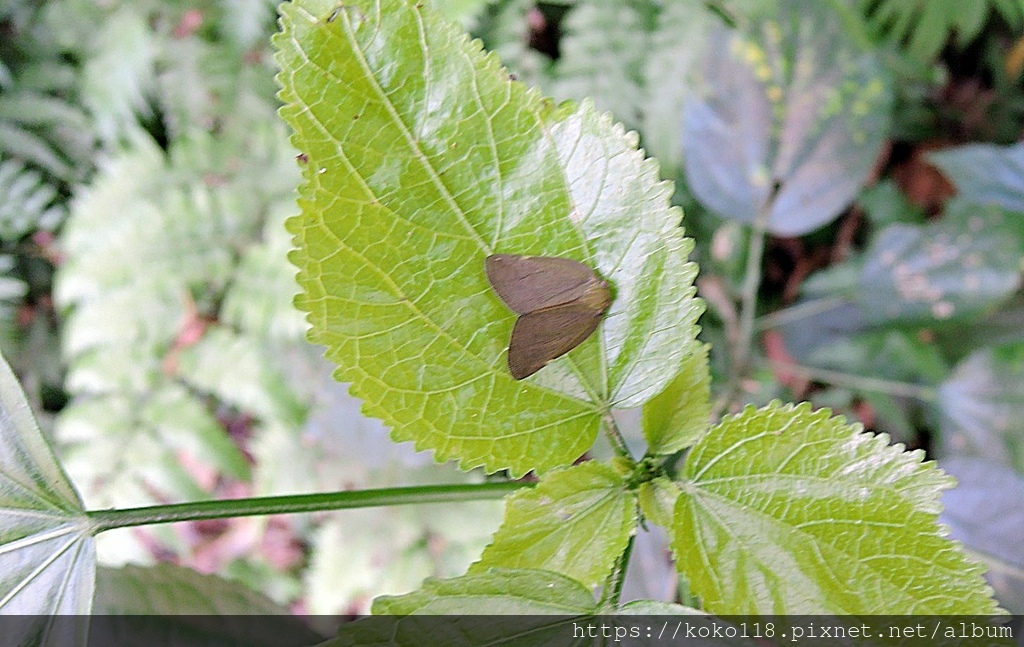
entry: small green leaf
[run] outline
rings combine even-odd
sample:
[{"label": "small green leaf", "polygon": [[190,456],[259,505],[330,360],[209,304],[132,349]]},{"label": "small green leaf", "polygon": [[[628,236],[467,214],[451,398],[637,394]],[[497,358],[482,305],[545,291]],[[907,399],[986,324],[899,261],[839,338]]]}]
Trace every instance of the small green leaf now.
[{"label": "small green leaf", "polygon": [[521,490],[508,497],[504,522],[478,562],[471,567],[470,572],[481,572],[492,567],[543,569],[569,576],[589,586],[595,586],[604,581],[613,568],[616,560],[623,552],[636,525],[636,497],[626,489],[623,479],[607,465],[595,462],[585,463],[546,474],[535,488]]},{"label": "small green leaf", "polygon": [[20,386],[6,361],[0,358],[0,530],[0,614],[25,616],[24,622],[4,624],[4,642],[13,645],[84,644],[84,635],[65,633],[83,631],[85,627],[76,623],[55,623],[55,616],[70,614],[88,614],[91,608],[95,574],[95,547],[80,498],[41,434]]},{"label": "small green leaf", "polygon": [[993,614],[999,610],[982,578],[982,567],[968,560],[960,546],[944,537],[946,530],[937,523],[940,493],[953,482],[932,464],[922,464],[923,452],[905,452],[901,446],[889,446],[887,436],[866,434],[841,418],[830,418],[828,410],[812,411],[808,405],[786,406],[775,403],[756,411],[752,406],[714,427],[690,452],[680,477],[683,494],[676,505],[673,546],[680,567],[709,612],[733,614]]},{"label": "small green leaf", "polygon": [[380,596],[373,602],[374,615],[445,614],[474,615],[581,615],[596,612],[597,605],[590,591],[581,583],[563,575],[541,570],[493,568],[487,571],[444,580],[428,578],[420,590],[402,596]]},{"label": "small green leaf", "polygon": [[684,115],[685,169],[690,186],[701,202],[725,217],[752,223],[772,199],[768,230],[783,237],[806,234],[832,220],[850,203],[871,171],[888,130],[891,91],[882,66],[851,31],[854,20],[846,20],[840,3],[826,3],[815,0],[793,0],[779,3],[778,15],[758,22],[744,32],[719,29],[711,39],[703,72],[702,95],[687,102]]},{"label": "small green leaf", "polygon": [[[668,206],[670,187],[658,180],[656,165],[636,151],[637,138],[588,105],[558,108],[509,78],[497,61],[425,7],[402,0],[348,3],[339,12],[336,0],[307,0],[283,5],[283,32],[275,38],[284,117],[296,131],[292,141],[306,156],[300,202],[303,214],[289,222],[298,249],[292,254],[303,292],[296,303],[309,313],[312,340],[327,346],[327,356],[339,365],[335,376],[366,402],[364,411],[393,426],[392,438],[434,451],[438,460],[458,459],[463,468],[510,469],[516,474],[570,464],[593,443],[602,414],[610,407],[635,408],[663,389],[695,342],[695,322],[703,307],[692,287],[696,267],[685,260],[693,244],[682,236],[679,211]],[[586,263],[613,287],[615,299],[597,334],[523,383],[513,381],[505,366],[505,349],[514,318],[487,285],[483,259],[495,252],[567,257]]]},{"label": "small green leaf", "polygon": [[682,492],[678,484],[664,477],[659,477],[641,485],[639,492],[638,499],[641,509],[646,518],[665,528],[672,528],[676,503]]},{"label": "small green leaf", "polygon": [[857,296],[866,321],[871,324],[896,322],[929,324],[938,321],[965,321],[994,309],[1012,295],[1020,283],[1022,242],[1019,229],[1011,222],[1016,216],[993,206],[983,207],[957,201],[950,204],[942,221],[925,225],[891,225],[877,234],[865,256]]},{"label": "small green leaf", "polygon": [[690,446],[708,429],[710,414],[710,375],[708,367],[708,346],[704,345],[700,352],[687,356],[679,373],[664,391],[648,402],[643,408],[643,430],[649,446],[647,451],[651,454],[670,454]]}]

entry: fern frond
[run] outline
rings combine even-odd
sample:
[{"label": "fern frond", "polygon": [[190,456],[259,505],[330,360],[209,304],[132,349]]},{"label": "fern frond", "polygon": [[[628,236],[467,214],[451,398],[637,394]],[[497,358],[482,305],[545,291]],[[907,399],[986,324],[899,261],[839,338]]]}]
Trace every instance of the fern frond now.
[{"label": "fern frond", "polygon": [[650,53],[651,34],[657,22],[658,6],[648,0],[596,0],[576,5],[567,16],[563,28],[564,35],[561,45],[561,56],[555,68],[555,93],[558,98],[580,99],[591,96],[598,108],[612,113],[629,128],[634,129],[640,125],[644,106],[643,79],[643,67]]},{"label": "fern frond", "polygon": [[0,161],[0,240],[15,241],[31,231],[40,229],[53,230],[64,217],[64,207],[54,204],[58,192],[52,185],[48,184],[40,173],[27,168],[17,160],[10,159]]},{"label": "fern frond", "polygon": [[953,34],[959,46],[963,47],[975,39],[993,11],[998,12],[1013,29],[1020,29],[1024,24],[1024,3],[1020,0],[868,0],[861,0],[859,5],[876,33],[905,43],[910,54],[921,60],[931,60],[936,56]]}]

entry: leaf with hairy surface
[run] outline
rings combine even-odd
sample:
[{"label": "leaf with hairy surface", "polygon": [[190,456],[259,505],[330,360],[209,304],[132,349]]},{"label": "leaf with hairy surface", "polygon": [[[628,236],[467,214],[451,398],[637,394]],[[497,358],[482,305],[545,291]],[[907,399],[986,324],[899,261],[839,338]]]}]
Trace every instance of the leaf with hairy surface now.
[{"label": "leaf with hairy surface", "polygon": [[[402,0],[337,4],[336,0],[307,0],[283,5],[283,32],[276,37],[284,117],[294,129],[293,143],[305,154],[300,215],[289,222],[297,247],[290,258],[299,267],[300,307],[308,312],[312,340],[327,346],[327,356],[339,365],[336,376],[365,402],[364,411],[393,426],[393,438],[433,450],[439,460],[458,459],[463,468],[509,469],[515,474],[569,464],[589,448],[609,407],[635,408],[663,389],[695,346],[696,320],[703,308],[691,285],[697,268],[685,259],[692,246],[679,227],[680,211],[669,206],[670,187],[657,179],[657,166],[638,151],[636,138],[587,104],[557,108],[508,76],[495,59],[425,7]],[[613,288],[614,301],[596,334],[528,380],[517,382],[506,372],[504,355],[514,318],[488,286],[483,259],[494,253],[558,256],[586,263]]]}]

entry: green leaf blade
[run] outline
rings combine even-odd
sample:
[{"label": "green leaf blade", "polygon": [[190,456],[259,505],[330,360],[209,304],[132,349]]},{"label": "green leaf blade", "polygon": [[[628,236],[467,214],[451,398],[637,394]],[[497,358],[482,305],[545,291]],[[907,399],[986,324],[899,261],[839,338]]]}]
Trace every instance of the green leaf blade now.
[{"label": "green leaf blade", "polygon": [[95,573],[95,550],[80,498],[43,438],[13,372],[4,360],[0,357],[0,529],[0,613],[7,615],[35,616],[10,627],[4,638],[14,644],[28,644],[21,641],[29,634],[40,644],[54,644],[74,638],[63,633],[83,629],[72,625],[52,622],[54,615],[88,613],[91,607]]},{"label": "green leaf blade", "polygon": [[563,574],[593,587],[604,581],[625,548],[636,525],[636,498],[626,490],[622,477],[606,464],[588,462],[545,475],[537,487],[521,490],[508,498],[505,519],[494,540],[484,551],[479,562],[473,565],[470,572],[479,572],[492,567],[541,569]]},{"label": "green leaf blade", "polygon": [[711,411],[710,394],[711,379],[708,366],[708,356],[709,346],[704,345],[701,351],[686,358],[679,374],[665,389],[646,404],[643,411],[643,432],[649,446],[647,453],[665,455],[678,451],[692,445],[708,428]]},{"label": "green leaf blade", "polygon": [[734,614],[866,614],[889,613],[940,614],[990,614],[998,611],[978,565],[967,560],[959,545],[944,538],[945,530],[937,524],[940,492],[953,482],[931,464],[921,464],[921,452],[904,453],[900,446],[887,446],[887,437],[864,434],[841,418],[830,418],[827,410],[812,412],[808,406],[783,406],[776,403],[760,410],[750,408],[718,425],[692,449],[682,475],[684,492],[676,506],[673,547],[679,557],[679,565],[710,612]]},{"label": "green leaf blade", "polygon": [[[602,412],[610,406],[636,407],[662,389],[693,345],[701,306],[691,285],[697,268],[685,260],[691,246],[678,227],[680,213],[668,205],[670,187],[657,181],[656,166],[636,150],[636,138],[586,104],[577,110],[557,109],[507,76],[496,60],[425,9],[400,0],[339,6],[335,2],[310,0],[285,6],[284,32],[276,38],[285,117],[296,131],[292,141],[305,155],[300,204],[304,213],[288,223],[299,249],[292,254],[303,292],[296,303],[309,313],[312,340],[327,346],[339,380],[349,382],[369,413],[393,426],[393,439],[434,451],[438,460],[458,459],[463,468],[510,469],[516,474],[570,464],[593,443]],[[517,382],[507,374],[504,352],[515,317],[489,288],[483,270],[485,256],[496,252],[566,257],[585,262],[609,283],[617,296],[598,333],[527,381]]]},{"label": "green leaf blade", "polygon": [[372,610],[375,615],[446,614],[513,615],[571,615],[595,613],[597,606],[590,591],[579,582],[563,575],[541,570],[494,568],[482,573],[472,573],[461,577],[446,579],[428,578],[420,590],[400,596],[381,596],[375,599]]}]

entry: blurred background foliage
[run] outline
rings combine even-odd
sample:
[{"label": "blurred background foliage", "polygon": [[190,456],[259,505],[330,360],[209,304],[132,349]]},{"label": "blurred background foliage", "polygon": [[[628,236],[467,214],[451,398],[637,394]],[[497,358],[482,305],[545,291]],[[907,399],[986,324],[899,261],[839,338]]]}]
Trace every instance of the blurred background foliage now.
[{"label": "blurred background foliage", "polygon": [[[495,52],[517,77],[559,100],[590,97],[637,133],[675,187],[701,267],[700,290],[710,307],[702,323],[716,368],[728,344],[745,265],[750,203],[759,190],[729,156],[729,136],[760,145],[762,162],[797,206],[823,182],[848,187],[813,207],[773,213],[760,293],[755,375],[743,387],[746,401],[811,400],[928,453],[961,481],[946,497],[945,523],[987,565],[1000,602],[1010,611],[1024,613],[1024,409],[1024,129],[1024,1],[830,0],[826,2],[731,0],[436,0],[436,4]],[[290,302],[296,291],[283,222],[294,210],[297,161],[278,118],[268,38],[275,28],[275,3],[267,0],[0,1],[0,343],[89,508],[469,480],[388,438],[380,423],[366,419],[304,336],[305,324]],[[364,612],[372,595],[413,590],[425,576],[461,574],[500,522],[500,504],[493,502],[264,519],[238,519],[116,531],[99,536],[99,559],[109,566],[171,562],[238,581],[299,612]],[[669,596],[675,580],[662,533],[645,533],[636,548],[626,598]],[[836,101],[821,131],[809,133],[778,116],[823,97]],[[110,577],[144,579],[134,567]]]}]

